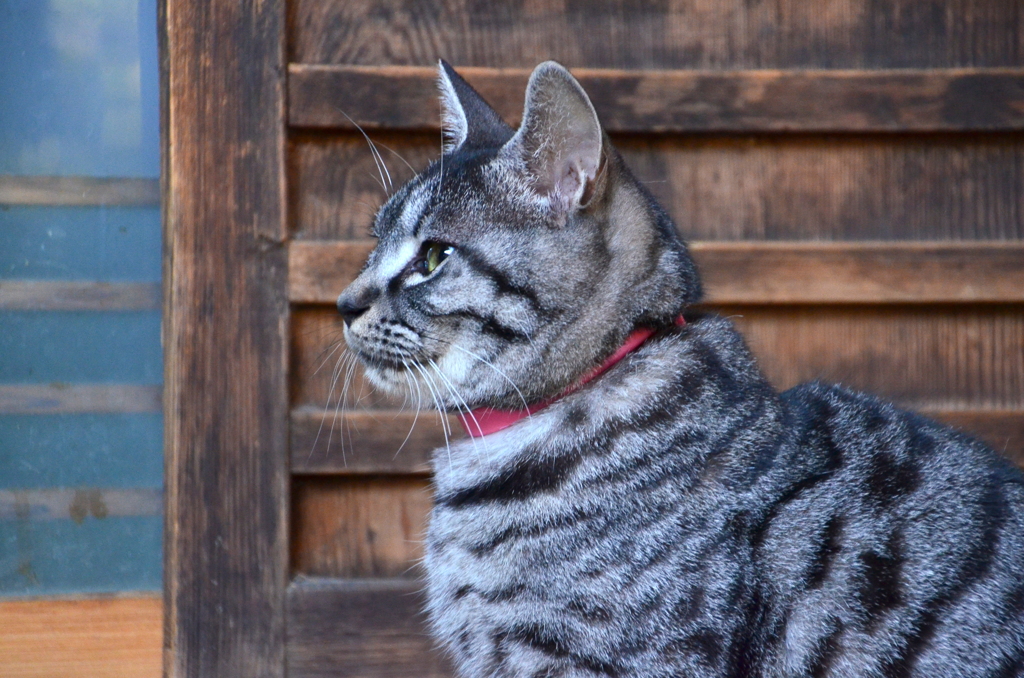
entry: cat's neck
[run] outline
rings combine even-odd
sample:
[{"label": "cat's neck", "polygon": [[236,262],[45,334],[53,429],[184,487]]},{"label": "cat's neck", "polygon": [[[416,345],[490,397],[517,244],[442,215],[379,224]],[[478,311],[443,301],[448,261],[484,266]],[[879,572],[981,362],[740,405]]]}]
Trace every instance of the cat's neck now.
[{"label": "cat's neck", "polygon": [[[620,347],[599,366],[571,385],[556,397],[515,410],[505,410],[482,407],[463,413],[459,413],[458,417],[465,431],[469,436],[477,438],[492,434],[505,429],[526,418],[548,407],[557,401],[573,393],[591,381],[599,377],[628,355],[646,342],[657,331],[652,327],[641,327],[634,330]],[[675,322],[676,326],[681,327],[685,325],[685,319],[680,315]]]},{"label": "cat's neck", "polygon": [[[607,448],[625,445],[621,454],[657,454],[657,450],[692,438],[695,446],[682,445],[676,453],[688,458],[693,455],[692,466],[699,469],[704,463],[700,457],[720,439],[726,440],[741,419],[758,420],[777,419],[780,413],[776,395],[763,378],[738,334],[729,322],[713,315],[690,320],[685,326],[659,331],[598,378],[538,411],[493,434],[465,439],[436,449],[433,460],[437,491],[445,495],[488,482],[558,459],[604,455]],[[747,469],[752,463],[747,457],[763,447],[746,438],[746,444],[728,454],[727,468]],[[650,414],[671,411],[674,431],[649,425]],[[707,412],[720,410],[723,396],[730,406],[709,420]],[[724,468],[719,471],[728,475],[734,471]],[[778,433],[763,432],[770,438]]]}]

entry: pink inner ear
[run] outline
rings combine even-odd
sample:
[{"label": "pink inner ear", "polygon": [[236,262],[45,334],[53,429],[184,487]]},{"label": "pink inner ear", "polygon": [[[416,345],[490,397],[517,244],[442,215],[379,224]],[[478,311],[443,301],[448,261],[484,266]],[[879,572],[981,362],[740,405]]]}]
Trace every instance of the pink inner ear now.
[{"label": "pink inner ear", "polygon": [[582,186],[587,181],[577,161],[561,161],[566,163],[563,171],[553,187],[555,196],[559,203],[562,209],[572,209],[573,203],[579,200],[579,196]]}]

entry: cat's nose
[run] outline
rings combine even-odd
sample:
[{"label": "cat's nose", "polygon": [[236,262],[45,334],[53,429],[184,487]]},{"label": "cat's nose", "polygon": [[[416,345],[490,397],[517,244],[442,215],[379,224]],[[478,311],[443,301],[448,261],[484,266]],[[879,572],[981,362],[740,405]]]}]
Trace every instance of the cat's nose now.
[{"label": "cat's nose", "polygon": [[357,319],[371,307],[381,294],[381,290],[377,285],[361,276],[342,292],[337,301],[337,309],[343,318],[346,325],[350,327]]},{"label": "cat's nose", "polygon": [[342,293],[337,302],[337,307],[339,312],[342,316],[346,325],[350,326],[369,308],[369,304],[364,302],[361,298],[348,297]]}]

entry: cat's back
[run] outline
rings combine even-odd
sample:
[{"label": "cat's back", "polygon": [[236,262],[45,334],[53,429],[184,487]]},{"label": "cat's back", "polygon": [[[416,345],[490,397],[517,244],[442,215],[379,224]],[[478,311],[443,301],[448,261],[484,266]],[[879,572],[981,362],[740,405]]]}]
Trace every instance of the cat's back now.
[{"label": "cat's back", "polygon": [[793,458],[786,461],[786,481],[779,484],[752,541],[785,618],[778,641],[785,650],[776,655],[781,675],[927,675],[931,676],[1018,675],[1024,668],[1013,663],[1024,642],[1024,475],[985,445],[951,429],[870,396],[812,382],[782,393],[794,435]]}]

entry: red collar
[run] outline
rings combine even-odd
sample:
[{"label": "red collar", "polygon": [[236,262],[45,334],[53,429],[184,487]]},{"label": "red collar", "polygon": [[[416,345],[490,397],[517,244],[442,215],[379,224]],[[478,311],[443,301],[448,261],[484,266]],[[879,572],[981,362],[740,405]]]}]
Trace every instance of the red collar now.
[{"label": "red collar", "polygon": [[[627,355],[639,347],[656,332],[655,328],[643,327],[635,330],[629,335],[623,345],[601,365],[554,398],[537,403],[520,410],[511,411],[497,410],[485,407],[473,410],[467,414],[461,412],[458,417],[465,431],[472,437],[480,437],[500,431],[533,414],[549,406],[558,400],[576,391],[611,368]],[[680,315],[675,322],[678,327],[685,325],[685,319]]]}]

